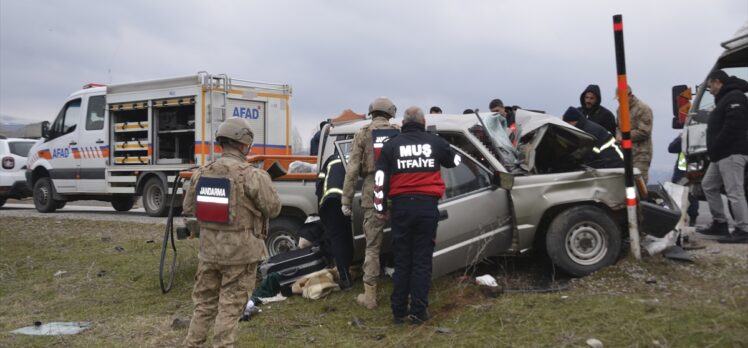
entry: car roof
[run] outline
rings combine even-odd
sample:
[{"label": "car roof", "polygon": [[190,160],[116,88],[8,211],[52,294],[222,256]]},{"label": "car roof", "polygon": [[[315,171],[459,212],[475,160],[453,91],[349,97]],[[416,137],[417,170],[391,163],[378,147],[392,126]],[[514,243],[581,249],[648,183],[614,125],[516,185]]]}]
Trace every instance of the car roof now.
[{"label": "car roof", "polygon": [[[427,127],[434,125],[436,126],[438,130],[461,130],[470,127],[476,123],[477,119],[474,114],[469,115],[455,114],[431,114],[425,116]],[[364,120],[334,125],[330,132],[331,135],[346,134],[351,134],[356,132],[371,122],[370,118]],[[398,125],[402,123],[402,118],[390,119],[390,123]]]}]

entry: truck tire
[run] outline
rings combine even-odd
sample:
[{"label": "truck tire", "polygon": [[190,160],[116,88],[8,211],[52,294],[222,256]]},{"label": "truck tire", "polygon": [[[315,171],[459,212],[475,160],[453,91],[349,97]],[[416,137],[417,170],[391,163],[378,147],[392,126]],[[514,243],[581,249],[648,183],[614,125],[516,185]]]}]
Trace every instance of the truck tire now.
[{"label": "truck tire", "polygon": [[56,209],[61,209],[66,206],[67,202],[68,201],[58,200],[56,202]]},{"label": "truck tire", "polygon": [[126,195],[116,195],[112,197],[111,204],[113,208],[117,211],[121,212],[125,212],[131,210],[134,205],[136,198],[132,196]]},{"label": "truck tire", "polygon": [[584,276],[610,265],[616,262],[620,254],[622,246],[621,231],[606,211],[594,206],[578,206],[566,210],[557,215],[551,223],[546,235],[546,250],[553,263],[562,270],[570,275],[578,277]]},{"label": "truck tire", "polygon": [[147,215],[153,217],[165,217],[168,213],[168,197],[166,189],[161,180],[157,177],[151,177],[146,182],[143,188],[142,203]]},{"label": "truck tire", "polygon": [[7,199],[6,197],[0,197],[0,207],[1,207],[6,203]]},{"label": "truck tire", "polygon": [[294,218],[285,216],[281,216],[273,220],[271,220],[266,241],[267,248],[270,256],[272,256],[283,253],[287,251],[296,249],[298,244],[298,232],[303,224],[302,222]]},{"label": "truck tire", "polygon": [[50,177],[41,177],[35,182],[33,189],[33,200],[36,210],[42,213],[49,213],[54,212],[57,208],[57,201],[52,198],[55,192]]}]

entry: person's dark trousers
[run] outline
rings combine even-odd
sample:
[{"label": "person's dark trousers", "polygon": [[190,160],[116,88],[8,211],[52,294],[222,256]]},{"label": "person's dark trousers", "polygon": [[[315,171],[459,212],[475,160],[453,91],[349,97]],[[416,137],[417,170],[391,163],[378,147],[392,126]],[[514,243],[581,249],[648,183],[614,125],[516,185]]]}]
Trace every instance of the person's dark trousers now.
[{"label": "person's dark trousers", "polygon": [[343,215],[341,209],[341,200],[337,197],[328,197],[320,208],[320,218],[325,228],[325,234],[330,242],[331,252],[334,259],[341,278],[341,285],[345,284],[346,280],[349,286],[351,282],[349,272],[349,268],[352,261],[353,251],[353,238],[350,217]]},{"label": "person's dark trousers", "polygon": [[[428,295],[431,283],[432,271],[432,257],[434,248],[439,215],[438,210],[438,198],[426,196],[398,196],[393,199],[391,211],[391,228],[393,236],[392,244],[394,257],[393,291],[391,297],[391,309],[395,318],[402,318],[409,314],[421,318],[427,317]],[[408,309],[408,298],[410,294],[410,309]]]}]

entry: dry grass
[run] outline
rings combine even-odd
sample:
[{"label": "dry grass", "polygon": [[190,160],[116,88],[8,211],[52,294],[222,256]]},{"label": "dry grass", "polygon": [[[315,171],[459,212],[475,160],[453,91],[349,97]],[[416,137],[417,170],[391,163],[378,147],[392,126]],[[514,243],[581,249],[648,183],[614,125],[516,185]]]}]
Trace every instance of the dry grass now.
[{"label": "dry grass", "polygon": [[[544,293],[508,292],[496,298],[488,297],[468,279],[447,275],[434,282],[431,294],[431,308],[435,318],[429,325],[395,327],[391,326],[388,296],[392,282],[385,280],[379,294],[380,307],[372,312],[354,305],[352,298],[361,289],[359,282],[352,292],[335,293],[321,300],[311,301],[297,297],[264,306],[262,313],[240,327],[239,346],[340,346],[349,347],[472,346],[519,347],[550,346],[556,347],[583,346],[588,338],[599,338],[606,346],[683,347],[727,347],[748,346],[748,247],[742,246],[744,252],[728,255],[700,252],[695,264],[676,263],[659,258],[647,258],[643,263],[626,260],[588,277],[571,280],[553,272],[545,259],[539,257],[499,258],[478,267],[478,272],[496,274],[501,283],[510,290],[555,286],[569,286],[567,291]],[[191,314],[191,284],[196,264],[196,241],[178,241],[179,269],[173,291],[163,296],[158,287],[158,263],[162,226],[156,225],[46,219],[3,218],[0,228],[0,347],[68,346],[90,347],[177,346],[187,333],[184,329],[172,329],[173,318],[188,318]],[[60,337],[33,337],[9,334],[11,330],[31,324],[35,321],[93,321],[93,328],[79,335]],[[52,276],[59,270],[68,272],[59,277]]]}]

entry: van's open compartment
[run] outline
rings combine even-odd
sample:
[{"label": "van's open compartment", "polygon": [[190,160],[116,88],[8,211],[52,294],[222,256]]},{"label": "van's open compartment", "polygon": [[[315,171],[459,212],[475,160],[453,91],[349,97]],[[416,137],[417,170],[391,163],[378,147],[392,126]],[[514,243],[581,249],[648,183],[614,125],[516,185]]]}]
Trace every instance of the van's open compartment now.
[{"label": "van's open compartment", "polygon": [[195,149],[195,102],[194,97],[184,97],[153,101],[153,116],[155,124],[155,133],[154,156],[156,164],[177,164],[194,163]]},{"label": "van's open compartment", "polygon": [[138,101],[134,102],[109,104],[109,111],[112,125],[111,129],[112,135],[112,161],[114,165],[150,164],[149,147],[150,142],[149,133],[149,129],[148,101]]}]

